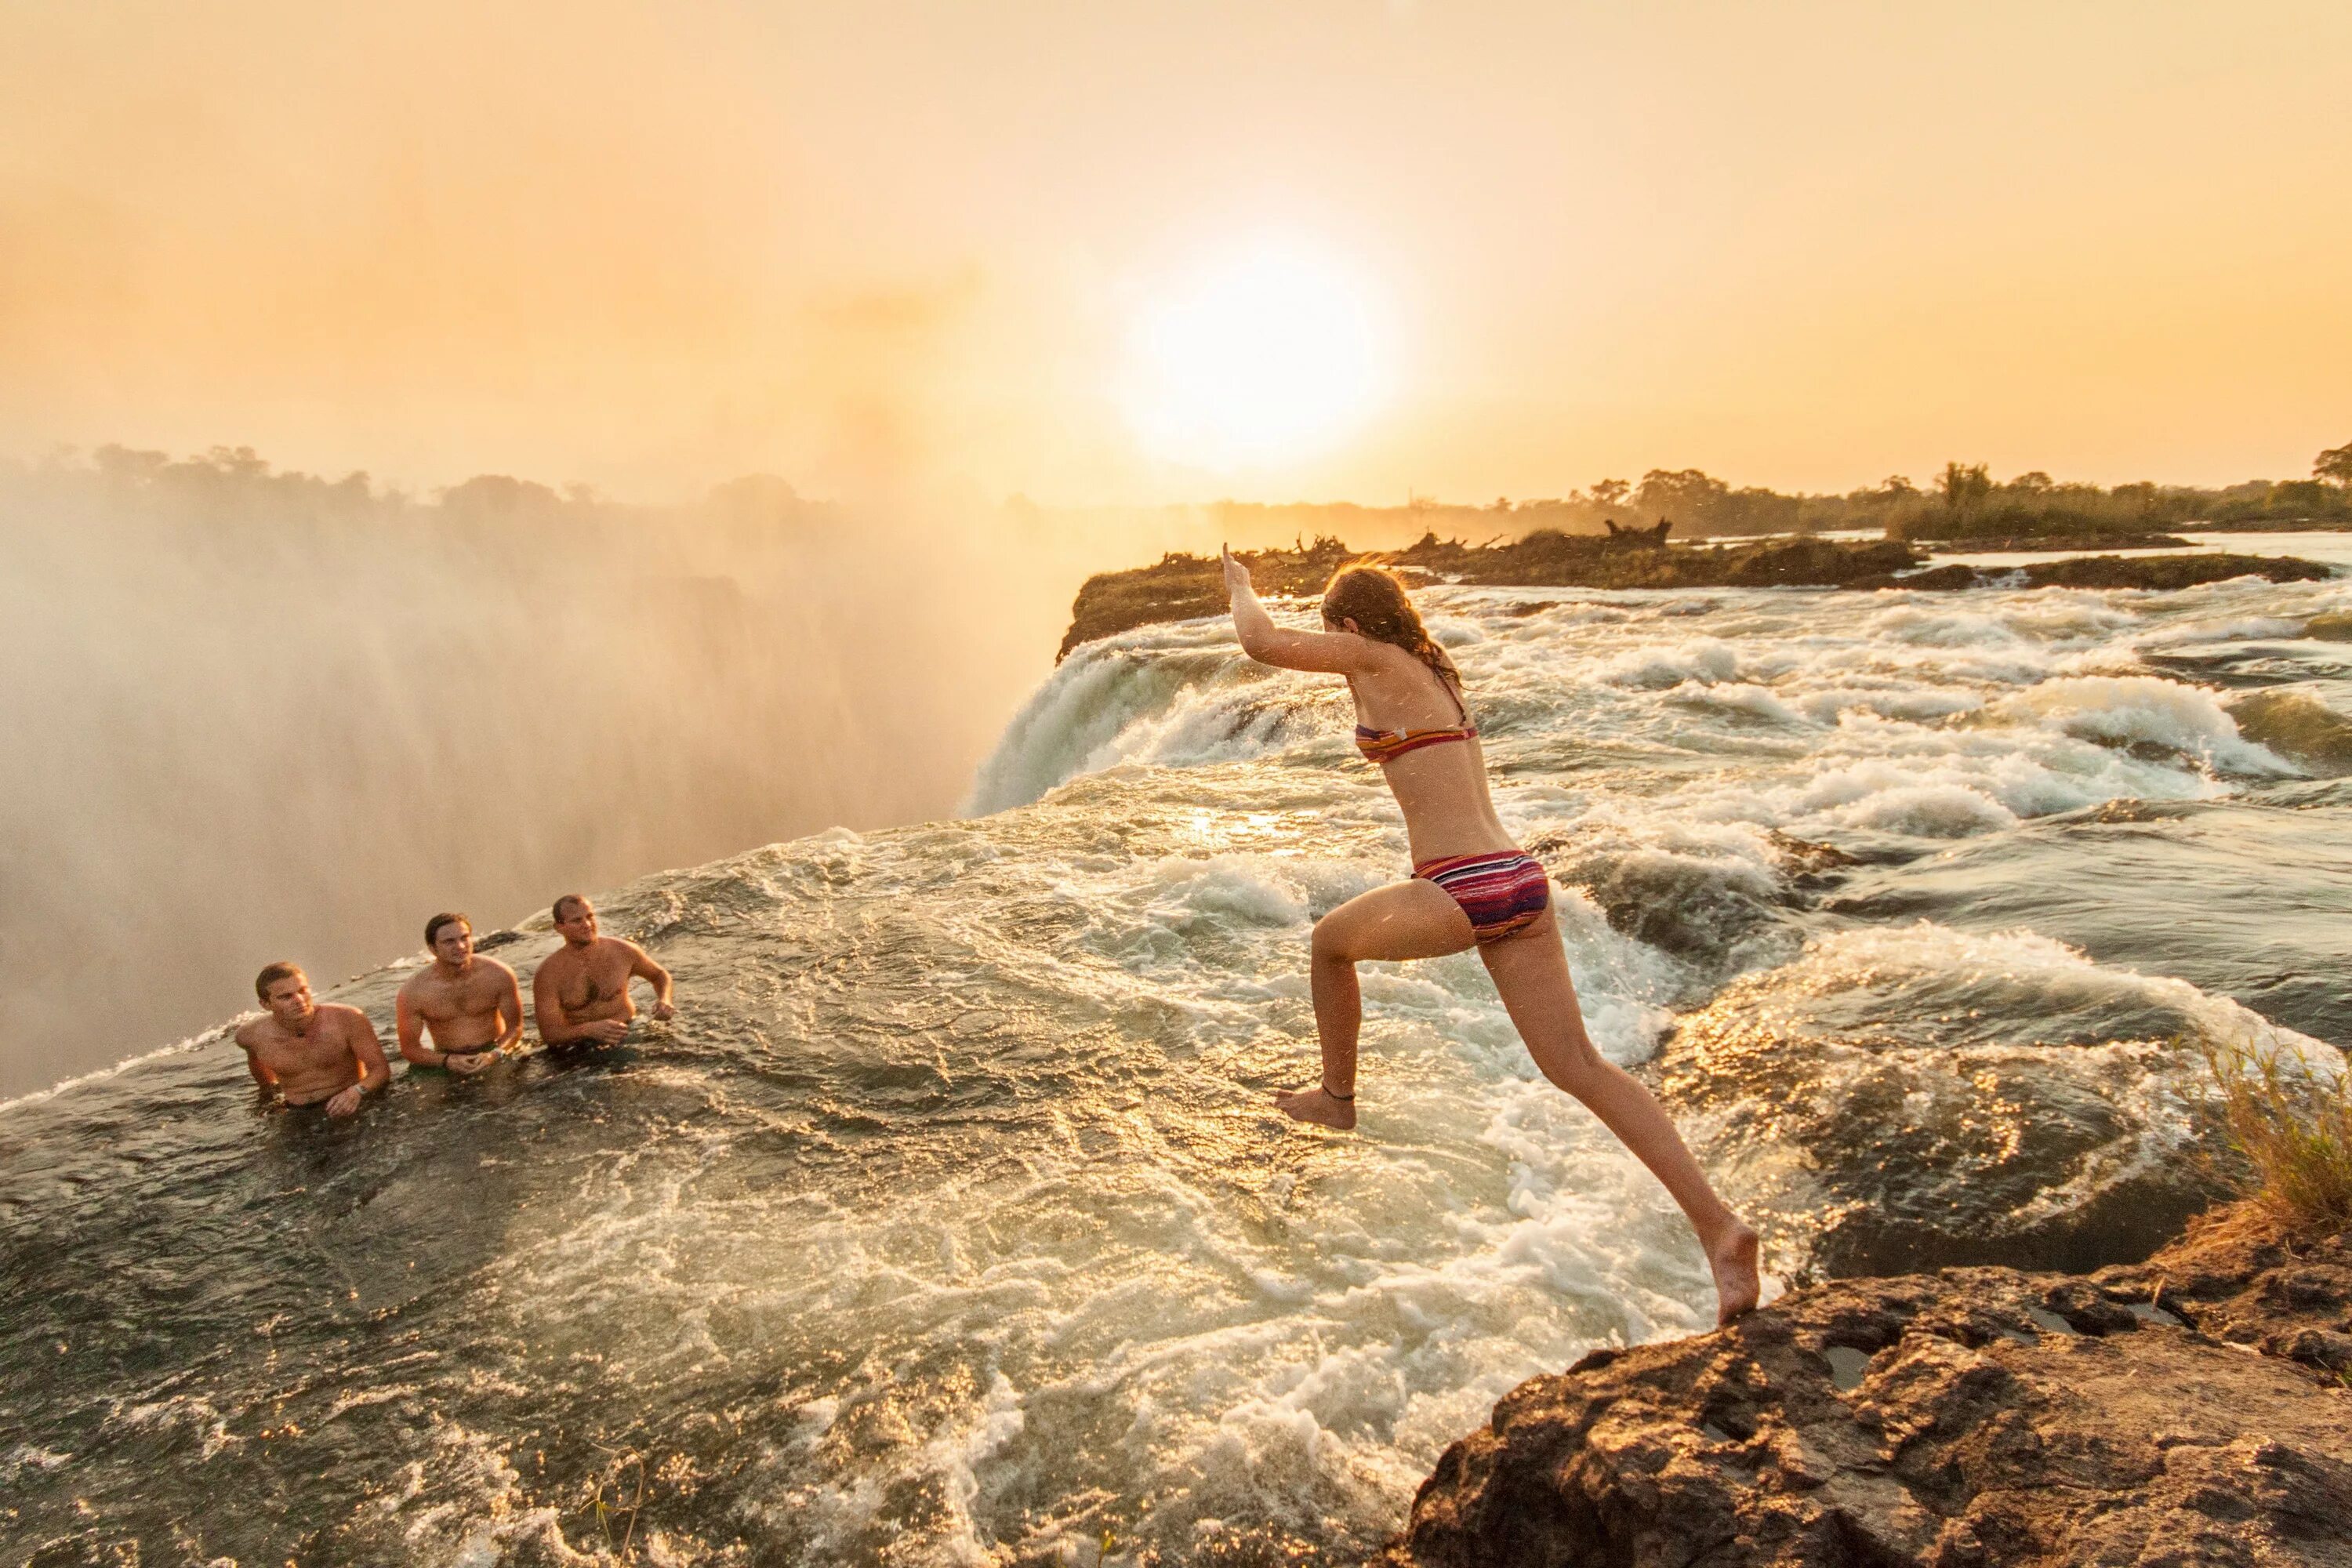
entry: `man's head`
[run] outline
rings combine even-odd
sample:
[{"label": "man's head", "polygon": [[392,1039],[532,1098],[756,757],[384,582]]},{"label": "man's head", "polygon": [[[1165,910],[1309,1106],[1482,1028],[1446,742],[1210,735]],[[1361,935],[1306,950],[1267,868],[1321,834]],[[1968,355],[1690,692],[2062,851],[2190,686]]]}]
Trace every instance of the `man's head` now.
[{"label": "man's head", "polygon": [[569,944],[575,947],[584,947],[593,942],[598,933],[596,915],[592,904],[583,895],[567,894],[556,900],[551,911],[554,926]]},{"label": "man's head", "polygon": [[280,1024],[292,1028],[301,1028],[317,1010],[306,975],[299,967],[290,963],[274,963],[261,970],[256,980],[257,997]]},{"label": "man's head", "polygon": [[472,934],[469,920],[462,913],[446,912],[435,915],[425,925],[425,941],[436,958],[452,967],[463,967],[472,956]]}]

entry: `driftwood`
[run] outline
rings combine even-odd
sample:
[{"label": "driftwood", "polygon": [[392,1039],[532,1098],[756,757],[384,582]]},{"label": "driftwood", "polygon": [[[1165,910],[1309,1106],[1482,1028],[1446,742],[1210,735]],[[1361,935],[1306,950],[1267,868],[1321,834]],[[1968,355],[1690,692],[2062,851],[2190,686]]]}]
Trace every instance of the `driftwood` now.
[{"label": "driftwood", "polygon": [[1630,526],[1622,527],[1612,520],[1603,520],[1608,542],[1664,550],[1666,546],[1667,537],[1674,524],[1667,519],[1661,517],[1654,528],[1643,529]]}]

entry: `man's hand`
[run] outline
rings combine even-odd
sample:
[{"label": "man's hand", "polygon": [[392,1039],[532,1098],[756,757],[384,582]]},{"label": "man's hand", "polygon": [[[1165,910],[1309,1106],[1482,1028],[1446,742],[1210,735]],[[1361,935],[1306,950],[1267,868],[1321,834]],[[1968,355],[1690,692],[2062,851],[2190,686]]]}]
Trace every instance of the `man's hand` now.
[{"label": "man's hand", "polygon": [[1245,592],[1255,592],[1248,568],[1235,559],[1228,547],[1223,547],[1220,551],[1225,585],[1230,596]]},{"label": "man's hand", "polygon": [[327,1116],[335,1119],[347,1118],[356,1113],[363,1099],[363,1084],[354,1083],[333,1096],[324,1104]]},{"label": "man's hand", "polygon": [[602,1045],[617,1044],[625,1037],[628,1028],[626,1021],[615,1019],[605,1019],[589,1022],[580,1026],[582,1035]]},{"label": "man's hand", "polygon": [[676,1016],[677,1009],[668,1000],[656,999],[648,1010],[649,1016],[656,1021],[668,1021]]},{"label": "man's hand", "polygon": [[496,1059],[500,1053],[494,1048],[486,1050],[456,1055],[445,1055],[444,1065],[454,1076],[467,1076],[481,1071]]}]

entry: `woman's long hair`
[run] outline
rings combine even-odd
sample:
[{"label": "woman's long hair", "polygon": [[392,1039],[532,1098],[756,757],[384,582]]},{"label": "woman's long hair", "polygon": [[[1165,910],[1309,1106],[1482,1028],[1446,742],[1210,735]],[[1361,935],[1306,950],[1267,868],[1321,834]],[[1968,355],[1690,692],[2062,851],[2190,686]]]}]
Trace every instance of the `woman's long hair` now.
[{"label": "woman's long hair", "polygon": [[1389,570],[1376,565],[1356,564],[1343,567],[1330,579],[1323,597],[1322,613],[1327,623],[1335,626],[1352,618],[1360,635],[1402,648],[1425,663],[1444,683],[1459,694],[1462,678],[1449,657],[1430,637],[1400,579]]}]

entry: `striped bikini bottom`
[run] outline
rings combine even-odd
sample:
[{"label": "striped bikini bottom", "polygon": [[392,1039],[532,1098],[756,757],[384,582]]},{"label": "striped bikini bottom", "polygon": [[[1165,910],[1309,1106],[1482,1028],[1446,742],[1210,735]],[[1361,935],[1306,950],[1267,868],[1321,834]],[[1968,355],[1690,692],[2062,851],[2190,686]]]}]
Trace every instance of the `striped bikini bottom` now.
[{"label": "striped bikini bottom", "polygon": [[1541,864],[1521,851],[1509,851],[1437,858],[1415,866],[1414,878],[1430,881],[1451,895],[1470,920],[1476,942],[1486,943],[1511,936],[1533,923],[1549,905],[1549,879]]}]

